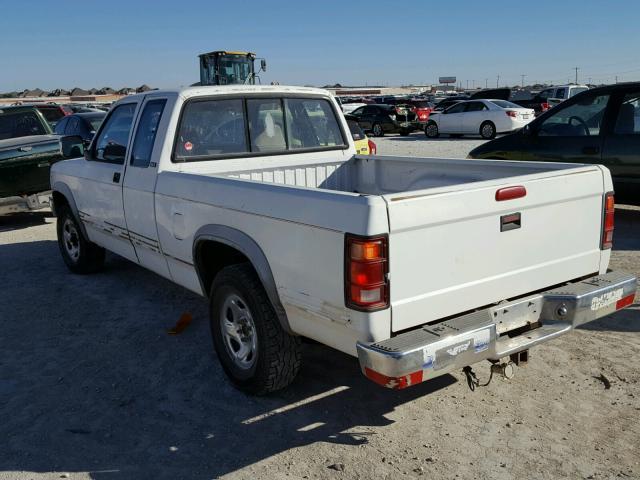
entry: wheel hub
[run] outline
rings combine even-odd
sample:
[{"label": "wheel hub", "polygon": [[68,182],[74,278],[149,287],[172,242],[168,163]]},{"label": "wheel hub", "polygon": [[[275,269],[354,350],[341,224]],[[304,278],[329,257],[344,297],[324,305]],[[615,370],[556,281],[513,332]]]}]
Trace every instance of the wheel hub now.
[{"label": "wheel hub", "polygon": [[80,250],[79,235],[77,231],[76,227],[74,223],[71,219],[66,219],[63,226],[63,243],[66,251],[69,256],[73,261],[77,261],[80,254]]},{"label": "wheel hub", "polygon": [[251,312],[246,304],[238,294],[230,294],[225,300],[221,308],[220,323],[223,338],[226,350],[236,366],[242,369],[248,369],[252,367],[256,361],[257,345],[257,336],[255,326]]}]

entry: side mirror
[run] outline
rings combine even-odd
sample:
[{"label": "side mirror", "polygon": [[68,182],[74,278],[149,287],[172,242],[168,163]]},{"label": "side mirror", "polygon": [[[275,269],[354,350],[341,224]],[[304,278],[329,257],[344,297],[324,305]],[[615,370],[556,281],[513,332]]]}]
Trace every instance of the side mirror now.
[{"label": "side mirror", "polygon": [[265,72],[266,72],[266,68],[267,64],[266,63],[266,59],[262,58],[264,59],[261,59],[261,70]]},{"label": "side mirror", "polygon": [[123,160],[125,156],[126,152],[126,147],[115,143],[110,143],[106,145],[103,151],[103,159],[106,161],[111,161],[118,162]]},{"label": "side mirror", "polygon": [[61,147],[62,154],[64,158],[73,158],[82,157],[84,153],[85,149],[85,145],[83,139],[79,136],[74,135],[72,136],[65,136],[60,139]]}]

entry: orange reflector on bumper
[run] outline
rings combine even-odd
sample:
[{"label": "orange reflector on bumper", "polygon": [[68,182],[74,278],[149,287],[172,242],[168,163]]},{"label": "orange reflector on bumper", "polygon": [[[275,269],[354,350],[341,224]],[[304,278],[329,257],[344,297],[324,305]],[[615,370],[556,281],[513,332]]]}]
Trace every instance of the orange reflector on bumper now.
[{"label": "orange reflector on bumper", "polygon": [[618,310],[629,306],[633,304],[635,297],[635,293],[630,295],[629,295],[621,299],[616,302],[616,310]]},{"label": "orange reflector on bumper", "polygon": [[364,368],[366,377],[378,384],[391,389],[403,389],[421,382],[423,381],[423,374],[422,370],[405,375],[401,377],[390,377],[379,373],[367,367]]}]

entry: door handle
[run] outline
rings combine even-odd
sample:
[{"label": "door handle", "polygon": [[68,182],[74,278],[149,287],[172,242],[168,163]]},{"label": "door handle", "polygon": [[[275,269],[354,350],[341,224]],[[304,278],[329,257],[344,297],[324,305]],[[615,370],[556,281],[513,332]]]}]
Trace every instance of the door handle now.
[{"label": "door handle", "polygon": [[597,146],[587,146],[582,149],[582,153],[588,155],[595,155],[600,153],[600,148]]},{"label": "door handle", "polygon": [[113,177],[113,182],[115,183],[119,183],[121,177],[121,173],[119,172],[114,172]]}]

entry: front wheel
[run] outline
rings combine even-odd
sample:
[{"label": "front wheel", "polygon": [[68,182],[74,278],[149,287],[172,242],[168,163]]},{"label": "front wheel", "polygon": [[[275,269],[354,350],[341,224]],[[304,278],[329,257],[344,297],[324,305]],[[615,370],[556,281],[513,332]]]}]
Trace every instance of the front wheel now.
[{"label": "front wheel", "polygon": [[485,121],[480,127],[480,134],[483,139],[491,139],[495,138],[496,134],[496,129],[495,125],[491,122],[489,121]]},{"label": "front wheel", "polygon": [[432,121],[431,121],[426,125],[425,130],[425,135],[430,138],[436,138],[439,136],[439,132],[438,127],[436,123]]},{"label": "front wheel", "polygon": [[103,266],[105,258],[105,250],[97,245],[89,241],[84,235],[75,217],[69,207],[63,206],[59,208],[57,222],[57,233],[58,245],[63,259],[68,268],[74,273],[81,274],[93,273],[100,270]]},{"label": "front wheel", "polygon": [[248,263],[225,267],[216,277],[211,288],[210,303],[210,324],[215,350],[225,372],[232,382],[241,390],[247,393],[257,395],[269,393],[286,387],[295,379],[301,364],[301,343],[300,338],[288,334],[282,327],[261,283],[252,267]]},{"label": "front wheel", "polygon": [[384,135],[384,131],[382,127],[379,123],[374,123],[372,127],[372,132],[375,137],[383,137]]}]

